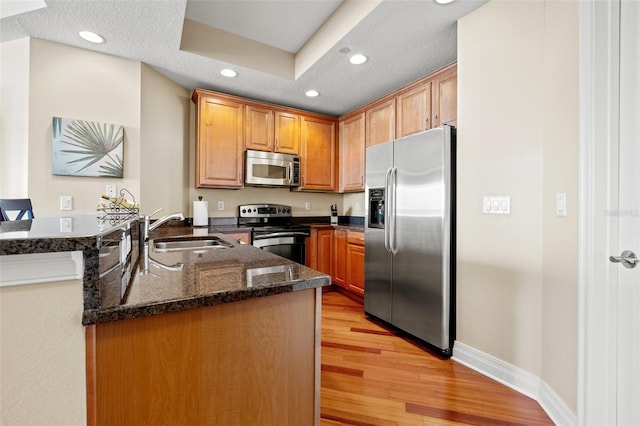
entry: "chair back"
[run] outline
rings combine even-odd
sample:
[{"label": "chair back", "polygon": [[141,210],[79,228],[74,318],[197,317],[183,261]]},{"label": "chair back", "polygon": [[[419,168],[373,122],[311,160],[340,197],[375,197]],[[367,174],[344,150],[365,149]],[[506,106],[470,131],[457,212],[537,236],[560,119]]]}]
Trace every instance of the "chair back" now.
[{"label": "chair back", "polygon": [[7,214],[8,211],[16,211],[18,212],[14,220],[22,220],[26,213],[27,219],[33,219],[34,217],[32,204],[29,198],[24,199],[0,199],[0,220],[7,221],[13,220]]}]

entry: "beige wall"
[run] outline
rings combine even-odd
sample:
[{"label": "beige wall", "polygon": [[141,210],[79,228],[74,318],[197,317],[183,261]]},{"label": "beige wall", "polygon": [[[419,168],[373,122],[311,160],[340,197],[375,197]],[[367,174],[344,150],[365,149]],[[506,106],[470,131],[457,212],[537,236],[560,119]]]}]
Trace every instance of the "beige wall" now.
[{"label": "beige wall", "polygon": [[[577,50],[577,1],[514,1],[494,0],[458,21],[458,137],[457,340],[539,376],[576,412],[577,256]],[[511,196],[511,216],[487,215],[482,213],[482,197],[493,195]],[[569,217],[555,217],[555,192],[567,192],[569,201]]]},{"label": "beige wall", "polygon": [[0,288],[0,392],[0,425],[86,425],[86,418],[84,328],[81,323],[83,304],[82,280]]},{"label": "beige wall", "polygon": [[154,217],[161,217],[161,215],[179,211],[188,212],[189,159],[190,92],[143,63],[142,67],[141,126],[140,137],[142,142],[140,148],[140,202],[143,213],[150,213],[160,208],[165,209]]},{"label": "beige wall", "polygon": [[[2,55],[22,55],[30,61],[19,74],[30,76],[20,94],[31,93],[21,115],[29,131],[12,125],[12,132],[25,138],[20,147],[28,165],[15,180],[25,185],[25,190],[15,196],[31,196],[37,216],[94,212],[98,201],[107,184],[115,184],[119,190],[126,186],[138,199],[143,213],[150,213],[159,208],[165,209],[154,217],[180,210],[187,216],[192,216],[192,203],[199,195],[209,202],[209,214],[213,217],[237,216],[237,205],[255,202],[266,202],[292,205],[296,216],[329,216],[331,204],[337,204],[340,214],[363,215],[363,203],[343,206],[343,194],[321,193],[298,193],[283,189],[249,187],[238,190],[195,189],[194,184],[195,128],[195,110],[188,91],[144,64],[138,62],[41,40],[24,38],[20,40],[19,49],[9,49],[10,43],[2,43]],[[121,179],[56,176],[51,175],[51,121],[54,116],[123,124],[125,128],[125,176]],[[59,210],[59,196],[68,195],[73,196],[73,211],[64,213]],[[3,155],[3,172],[8,169],[5,164],[16,164]],[[216,210],[218,201],[226,203],[223,211]],[[311,203],[311,210],[305,210],[305,202]],[[1,195],[8,194],[3,183]],[[7,144],[2,142],[3,154]]]},{"label": "beige wall", "polygon": [[[37,39],[31,39],[29,78],[29,145],[28,194],[32,201],[36,216],[59,215],[59,196],[73,196],[73,211],[63,213],[70,214],[95,211],[100,195],[104,193],[106,184],[116,184],[118,188],[125,187],[136,195],[140,193],[140,96],[141,64],[138,62]],[[118,124],[124,125],[124,175],[123,179],[58,176],[51,175],[52,142],[51,129],[54,116]]]},{"label": "beige wall", "polygon": [[0,198],[19,198],[26,197],[28,193],[26,174],[28,166],[28,130],[29,58],[29,38],[25,38],[0,44],[0,172]]},{"label": "beige wall", "polygon": [[[541,378],[552,387],[576,413],[577,403],[577,372],[578,240],[578,69],[578,0],[568,1],[549,1],[545,3],[545,43],[544,68],[543,133],[543,192],[542,207],[543,235],[542,258],[542,353]],[[568,217],[556,217],[555,212],[555,193],[567,193]]]}]

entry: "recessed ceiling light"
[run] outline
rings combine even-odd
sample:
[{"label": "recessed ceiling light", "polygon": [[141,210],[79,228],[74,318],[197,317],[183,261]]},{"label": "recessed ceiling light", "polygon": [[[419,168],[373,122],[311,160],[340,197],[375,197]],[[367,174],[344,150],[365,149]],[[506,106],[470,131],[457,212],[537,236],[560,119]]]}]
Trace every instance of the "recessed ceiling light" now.
[{"label": "recessed ceiling light", "polygon": [[100,44],[105,42],[105,39],[101,36],[93,32],[89,31],[79,31],[79,36],[88,41],[92,43]]},{"label": "recessed ceiling light", "polygon": [[237,72],[231,69],[224,69],[220,72],[223,76],[232,78],[237,76]]},{"label": "recessed ceiling light", "polygon": [[304,94],[309,97],[317,97],[319,94],[319,92],[315,90],[309,90]]},{"label": "recessed ceiling light", "polygon": [[352,56],[351,56],[349,60],[350,63],[352,64],[359,65],[365,63],[368,59],[367,57],[361,54],[356,54]]},{"label": "recessed ceiling light", "polygon": [[433,0],[438,4],[439,4],[443,5],[451,3],[456,0]]}]

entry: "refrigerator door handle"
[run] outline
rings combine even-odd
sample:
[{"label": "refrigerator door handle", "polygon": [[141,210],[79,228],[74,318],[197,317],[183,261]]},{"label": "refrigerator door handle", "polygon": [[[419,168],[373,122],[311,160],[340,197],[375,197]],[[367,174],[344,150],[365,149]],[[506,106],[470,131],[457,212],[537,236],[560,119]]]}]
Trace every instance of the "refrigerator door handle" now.
[{"label": "refrigerator door handle", "polygon": [[390,167],[385,174],[385,196],[386,200],[384,214],[384,242],[385,248],[388,253],[391,253],[391,249],[389,240],[390,238],[390,227],[389,223],[391,202],[390,194],[390,181],[392,170]]},{"label": "refrigerator door handle", "polygon": [[390,175],[391,199],[392,199],[389,225],[390,231],[389,243],[390,249],[390,253],[395,256],[397,254],[396,237],[396,203],[397,199],[396,195],[397,179],[397,169],[395,166],[391,171]]}]

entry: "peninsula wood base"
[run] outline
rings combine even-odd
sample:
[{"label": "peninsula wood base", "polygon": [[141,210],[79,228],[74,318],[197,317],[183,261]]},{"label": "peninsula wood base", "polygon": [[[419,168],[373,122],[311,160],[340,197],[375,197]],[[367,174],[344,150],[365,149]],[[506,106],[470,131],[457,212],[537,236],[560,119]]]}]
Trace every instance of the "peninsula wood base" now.
[{"label": "peninsula wood base", "polygon": [[310,289],[186,311],[94,325],[87,328],[88,424],[103,425],[144,424],[269,424],[288,425],[319,424],[320,329],[321,289]]}]

